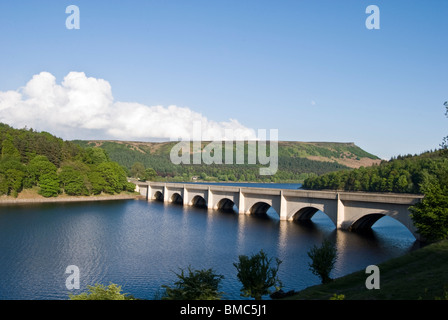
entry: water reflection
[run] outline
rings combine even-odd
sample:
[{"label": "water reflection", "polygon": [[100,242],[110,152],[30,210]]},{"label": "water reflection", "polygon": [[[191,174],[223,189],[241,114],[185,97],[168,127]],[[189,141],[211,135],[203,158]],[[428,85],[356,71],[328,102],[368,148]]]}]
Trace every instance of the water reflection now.
[{"label": "water reflection", "polygon": [[394,225],[389,221],[380,219],[371,231],[363,234],[337,230],[331,220],[322,212],[317,212],[310,221],[280,221],[276,212],[270,209],[264,217],[173,205],[158,202],[132,201],[79,204],[57,204],[40,206],[1,208],[0,221],[0,299],[66,299],[68,294],[65,284],[65,268],[73,263],[81,269],[81,291],[88,285],[113,282],[123,286],[123,290],[137,297],[151,299],[163,284],[172,284],[176,279],[175,272],[190,265],[194,268],[213,268],[216,272],[225,276],[221,290],[225,292],[228,299],[240,299],[240,287],[233,264],[241,254],[250,255],[262,249],[271,257],[277,257],[283,261],[280,267],[279,276],[285,286],[285,290],[297,290],[320,283],[319,278],[310,272],[308,252],[312,246],[321,244],[325,238],[336,244],[338,251],[338,258],[332,277],[338,277],[364,268],[370,264],[376,264],[414,249],[415,240],[405,227]]}]

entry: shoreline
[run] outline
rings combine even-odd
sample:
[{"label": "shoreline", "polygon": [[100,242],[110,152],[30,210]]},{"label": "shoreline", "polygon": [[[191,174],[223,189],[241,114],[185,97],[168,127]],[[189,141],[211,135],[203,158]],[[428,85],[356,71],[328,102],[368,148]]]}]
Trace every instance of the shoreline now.
[{"label": "shoreline", "polygon": [[136,200],[142,197],[138,194],[118,194],[116,195],[105,195],[83,196],[60,196],[52,198],[39,197],[29,198],[14,198],[8,197],[0,198],[0,206],[4,205],[27,204],[53,203],[76,202],[87,202],[100,201],[123,200]]}]

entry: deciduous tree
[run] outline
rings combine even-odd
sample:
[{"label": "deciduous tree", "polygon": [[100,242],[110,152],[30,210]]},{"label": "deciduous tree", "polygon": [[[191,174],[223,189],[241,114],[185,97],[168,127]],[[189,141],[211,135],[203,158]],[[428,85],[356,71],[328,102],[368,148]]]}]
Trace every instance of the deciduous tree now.
[{"label": "deciduous tree", "polygon": [[271,293],[270,288],[275,286],[278,291],[282,285],[278,277],[278,273],[279,267],[282,262],[280,259],[276,258],[274,264],[271,257],[269,259],[265,252],[262,249],[260,252],[251,256],[241,255],[239,257],[239,262],[233,264],[237,270],[237,275],[238,279],[242,284],[241,295],[245,297],[251,297],[257,300],[261,300],[263,295],[269,294]]},{"label": "deciduous tree", "polygon": [[164,297],[161,299],[168,300],[219,300],[223,293],[218,291],[220,283],[224,276],[216,274],[213,269],[201,270],[193,270],[189,266],[186,273],[183,269],[177,276],[179,280],[175,282],[173,287],[165,286],[167,285],[162,286],[166,291]]}]

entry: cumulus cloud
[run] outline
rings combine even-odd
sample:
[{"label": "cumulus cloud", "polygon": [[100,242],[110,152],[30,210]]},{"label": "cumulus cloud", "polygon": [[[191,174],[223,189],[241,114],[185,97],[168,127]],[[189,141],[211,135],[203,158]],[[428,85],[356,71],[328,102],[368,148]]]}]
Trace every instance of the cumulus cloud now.
[{"label": "cumulus cloud", "polygon": [[0,121],[18,128],[30,127],[40,131],[48,131],[66,139],[112,139],[127,140],[136,139],[145,140],[157,138],[162,139],[191,139],[196,138],[199,131],[201,140],[219,139],[255,139],[255,131],[244,126],[234,119],[222,122],[211,121],[201,114],[186,107],[170,106],[149,106],[137,103],[114,101],[111,85],[106,80],[88,77],[82,72],[70,72],[64,79],[61,84],[56,84],[56,79],[51,73],[43,72],[34,76],[24,87],[14,91],[0,91]]}]

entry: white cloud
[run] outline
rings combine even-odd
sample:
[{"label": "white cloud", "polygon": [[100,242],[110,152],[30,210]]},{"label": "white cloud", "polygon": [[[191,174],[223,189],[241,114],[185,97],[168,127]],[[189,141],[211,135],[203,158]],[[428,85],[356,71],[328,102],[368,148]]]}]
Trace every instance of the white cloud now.
[{"label": "white cloud", "polygon": [[189,139],[193,137],[194,125],[200,122],[203,140],[212,137],[225,137],[226,128],[234,134],[241,134],[240,138],[255,138],[255,131],[240,124],[237,120],[231,119],[226,122],[215,122],[188,108],[172,105],[167,107],[161,106],[149,106],[137,103],[115,101],[112,94],[112,88],[106,80],[87,77],[83,72],[70,72],[64,79],[61,84],[56,84],[56,79],[51,73],[43,72],[30,79],[26,86],[15,91],[0,92],[0,121],[17,128],[22,128],[26,126],[40,131],[48,131],[65,139],[117,139],[122,140],[139,139],[143,140],[156,138],[165,139]]}]

